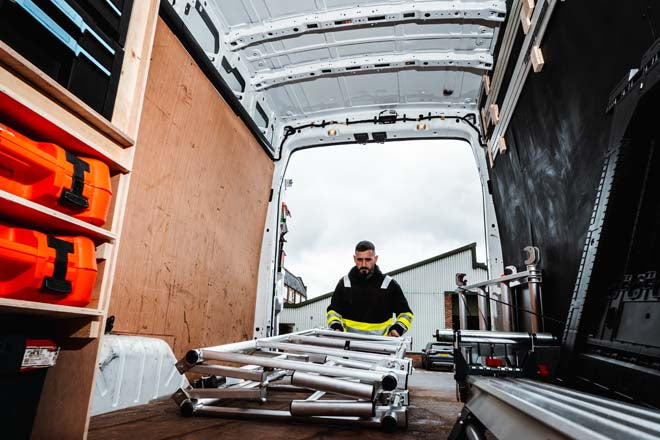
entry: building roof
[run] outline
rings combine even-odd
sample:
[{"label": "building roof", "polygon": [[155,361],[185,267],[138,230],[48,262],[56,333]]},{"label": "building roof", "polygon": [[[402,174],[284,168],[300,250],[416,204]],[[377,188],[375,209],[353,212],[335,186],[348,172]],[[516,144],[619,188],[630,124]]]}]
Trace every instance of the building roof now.
[{"label": "building roof", "polygon": [[290,287],[294,290],[302,294],[306,297],[307,295],[306,287],[301,277],[298,277],[291,273],[288,269],[284,268],[285,273],[284,282],[285,285]]},{"label": "building roof", "polygon": [[[421,261],[387,272],[386,275],[395,275],[441,260],[466,251],[471,251],[472,261],[472,269],[482,269],[487,270],[487,266],[483,263],[478,262],[476,256],[476,244],[475,242],[455,249]],[[295,308],[304,306],[311,303],[331,297],[334,292],[330,292],[305,301],[295,304],[290,304],[290,303],[283,305],[287,308]]]}]

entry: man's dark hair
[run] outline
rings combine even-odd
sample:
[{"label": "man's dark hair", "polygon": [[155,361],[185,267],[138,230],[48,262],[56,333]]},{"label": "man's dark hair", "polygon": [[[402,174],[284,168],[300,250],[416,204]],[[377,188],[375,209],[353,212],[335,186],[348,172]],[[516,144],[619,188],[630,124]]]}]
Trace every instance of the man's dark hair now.
[{"label": "man's dark hair", "polygon": [[369,241],[365,240],[361,241],[356,245],[355,250],[357,252],[362,252],[370,250],[374,252],[375,254],[375,247],[373,243]]}]

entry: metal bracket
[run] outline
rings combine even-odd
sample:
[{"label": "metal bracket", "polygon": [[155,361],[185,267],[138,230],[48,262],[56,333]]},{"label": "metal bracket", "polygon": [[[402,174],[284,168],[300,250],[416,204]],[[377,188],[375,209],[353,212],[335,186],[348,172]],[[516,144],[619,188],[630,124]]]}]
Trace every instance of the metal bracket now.
[{"label": "metal bracket", "polygon": [[264,42],[302,35],[308,33],[321,31],[337,30],[359,26],[374,25],[384,23],[393,24],[417,21],[438,21],[475,20],[486,22],[500,23],[504,21],[506,13],[506,3],[501,0],[496,0],[491,2],[445,1],[407,2],[402,4],[386,5],[372,5],[360,7],[334,9],[330,11],[271,20],[253,25],[237,27],[229,33],[226,42],[232,50],[238,50],[248,46]]},{"label": "metal bracket", "polygon": [[330,61],[309,63],[258,74],[252,78],[251,83],[254,89],[260,91],[277,85],[315,79],[325,76],[342,76],[362,73],[409,69],[421,70],[442,69],[481,71],[489,71],[493,64],[492,56],[486,52],[463,53],[455,52],[433,52],[431,53],[403,54],[383,54],[364,57],[342,58]]}]

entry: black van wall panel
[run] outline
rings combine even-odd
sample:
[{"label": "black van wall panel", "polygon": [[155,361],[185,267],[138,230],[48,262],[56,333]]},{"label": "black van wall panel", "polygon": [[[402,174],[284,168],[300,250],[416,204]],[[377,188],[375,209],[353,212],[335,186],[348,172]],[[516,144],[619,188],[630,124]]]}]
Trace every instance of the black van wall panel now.
[{"label": "black van wall panel", "polygon": [[[608,97],[613,88],[630,69],[639,66],[640,58],[660,32],[660,7],[650,0],[634,0],[623,2],[608,2],[606,8],[599,0],[559,2],[551,20],[542,44],[545,66],[540,73],[530,73],[505,136],[508,152],[498,157],[491,175],[505,263],[524,267],[522,248],[532,244],[541,248],[542,254],[544,313],[564,321],[569,307],[609,136],[609,118],[605,113]],[[563,325],[550,323],[549,329],[561,335]]]}]

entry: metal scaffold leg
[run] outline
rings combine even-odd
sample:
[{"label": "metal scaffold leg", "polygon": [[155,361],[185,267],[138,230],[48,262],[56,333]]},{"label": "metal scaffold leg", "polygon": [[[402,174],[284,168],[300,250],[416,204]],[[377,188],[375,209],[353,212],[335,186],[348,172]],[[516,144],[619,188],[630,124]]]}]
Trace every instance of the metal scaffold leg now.
[{"label": "metal scaffold leg", "polygon": [[[203,375],[218,379],[199,381],[201,388],[180,389],[172,396],[184,416],[198,415],[233,418],[276,420],[294,420],[321,423],[355,424],[392,431],[407,426],[408,389],[408,376],[412,371],[412,361],[404,357],[411,344],[410,338],[396,338],[335,332],[319,328],[290,334],[191,350],[175,365],[181,374],[190,373]],[[251,402],[280,404],[278,409],[251,408]],[[217,365],[217,361],[242,365],[241,367]],[[283,399],[284,393],[293,393],[296,397]]]}]

